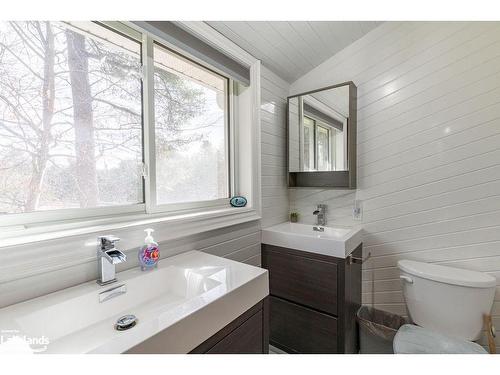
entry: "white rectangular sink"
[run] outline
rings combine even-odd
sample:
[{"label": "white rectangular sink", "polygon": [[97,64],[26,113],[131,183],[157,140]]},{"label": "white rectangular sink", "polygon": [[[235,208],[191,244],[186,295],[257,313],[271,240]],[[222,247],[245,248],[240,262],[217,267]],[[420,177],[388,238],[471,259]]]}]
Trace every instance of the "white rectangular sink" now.
[{"label": "white rectangular sink", "polygon": [[[145,272],[137,268],[116,274],[119,282],[106,286],[100,286],[93,281],[8,307],[0,309],[0,330],[4,336],[0,346],[0,353],[15,350],[51,353],[120,353],[128,350],[163,330],[172,330],[165,343],[165,352],[186,354],[269,294],[267,270],[196,251],[193,251],[161,260],[157,269]],[[127,314],[134,314],[138,319],[137,325],[126,331],[116,331],[114,326],[118,318]],[[126,286],[127,292],[101,303],[98,294],[122,284]],[[33,339],[40,341],[30,346],[25,342]]]},{"label": "white rectangular sink", "polygon": [[277,246],[337,257],[340,258],[345,258],[362,243],[362,236],[361,227],[320,227],[324,231],[317,231],[313,229],[318,226],[287,222],[263,229],[262,230],[262,243]]}]

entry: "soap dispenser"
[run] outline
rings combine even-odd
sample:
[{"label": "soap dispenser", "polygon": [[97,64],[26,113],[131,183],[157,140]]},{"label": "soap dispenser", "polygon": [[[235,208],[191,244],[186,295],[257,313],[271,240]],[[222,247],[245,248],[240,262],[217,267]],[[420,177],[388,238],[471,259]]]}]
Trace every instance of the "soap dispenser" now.
[{"label": "soap dispenser", "polygon": [[138,256],[140,265],[143,271],[151,269],[156,267],[159,259],[160,254],[158,244],[154,239],[152,235],[153,229],[149,228],[144,230],[147,234],[145,238],[145,243],[139,250]]}]

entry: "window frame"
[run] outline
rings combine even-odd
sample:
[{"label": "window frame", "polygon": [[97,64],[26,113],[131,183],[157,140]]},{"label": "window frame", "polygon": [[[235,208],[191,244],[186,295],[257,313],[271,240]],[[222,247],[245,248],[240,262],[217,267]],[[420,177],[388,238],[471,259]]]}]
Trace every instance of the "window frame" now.
[{"label": "window frame", "polygon": [[[145,153],[149,154],[149,159],[144,161],[148,172],[145,178],[150,180],[148,184],[150,191],[149,204],[145,204],[147,213],[177,212],[187,210],[213,208],[226,208],[230,207],[229,200],[235,190],[235,183],[231,165],[234,165],[234,138],[231,131],[234,125],[232,110],[233,94],[232,88],[235,82],[230,78],[220,73],[205,64],[200,63],[173,48],[173,46],[146,35],[146,49],[152,48],[152,51],[145,51],[146,55],[151,57],[152,63],[145,65],[145,73],[143,78],[143,82],[147,81],[148,88],[151,87],[151,93],[145,98],[149,103],[144,107],[143,111],[151,111],[148,117],[148,121],[143,124],[144,128],[149,127],[148,132],[150,136],[149,142],[144,145]],[[201,68],[219,76],[225,80],[227,93],[226,97],[225,132],[225,140],[226,138],[225,151],[227,160],[228,186],[227,185],[229,197],[213,200],[209,200],[163,204],[157,203],[156,178],[156,159],[154,106],[154,51],[155,45],[177,55],[181,58]]]},{"label": "window frame", "polygon": [[[194,57],[163,39],[152,35],[128,22],[111,21],[111,22],[92,21],[99,25],[138,42],[141,43],[142,88],[141,97],[142,107],[143,174],[142,178],[144,203],[86,208],[76,208],[38,211],[0,215],[0,229],[5,229],[9,232],[47,225],[56,225],[62,222],[71,223],[120,218],[137,218],[138,216],[157,217],[162,214],[169,215],[197,213],[230,208],[229,198],[225,198],[214,200],[167,204],[156,204],[156,167],[154,135],[155,131],[154,114],[154,59],[153,52],[155,43],[174,52],[183,58],[201,67],[221,76],[227,80],[227,100],[225,126],[226,138],[226,152],[228,168],[228,193],[231,197],[239,189],[235,165],[237,164],[236,145],[237,129],[234,120],[235,116],[234,89],[235,81],[222,72],[206,63]],[[69,27],[73,27],[69,21]]]}]

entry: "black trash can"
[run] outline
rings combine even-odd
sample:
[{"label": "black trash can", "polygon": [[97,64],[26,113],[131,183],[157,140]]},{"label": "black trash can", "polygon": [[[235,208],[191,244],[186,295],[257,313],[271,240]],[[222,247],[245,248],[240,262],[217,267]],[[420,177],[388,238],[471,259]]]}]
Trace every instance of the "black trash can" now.
[{"label": "black trash can", "polygon": [[357,319],[359,324],[360,354],[393,354],[393,343],[394,337],[401,326],[410,322],[401,316],[380,310],[367,306],[362,306],[357,313]]}]

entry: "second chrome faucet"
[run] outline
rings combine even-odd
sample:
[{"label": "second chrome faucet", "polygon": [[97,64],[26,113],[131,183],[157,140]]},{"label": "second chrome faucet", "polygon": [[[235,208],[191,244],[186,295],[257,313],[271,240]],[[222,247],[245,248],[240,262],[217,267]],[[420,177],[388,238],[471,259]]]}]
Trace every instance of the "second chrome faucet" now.
[{"label": "second chrome faucet", "polygon": [[312,214],[317,216],[317,220],[316,225],[321,226],[325,226],[327,223],[326,210],[327,212],[327,205],[323,204],[318,204],[316,210]]}]

